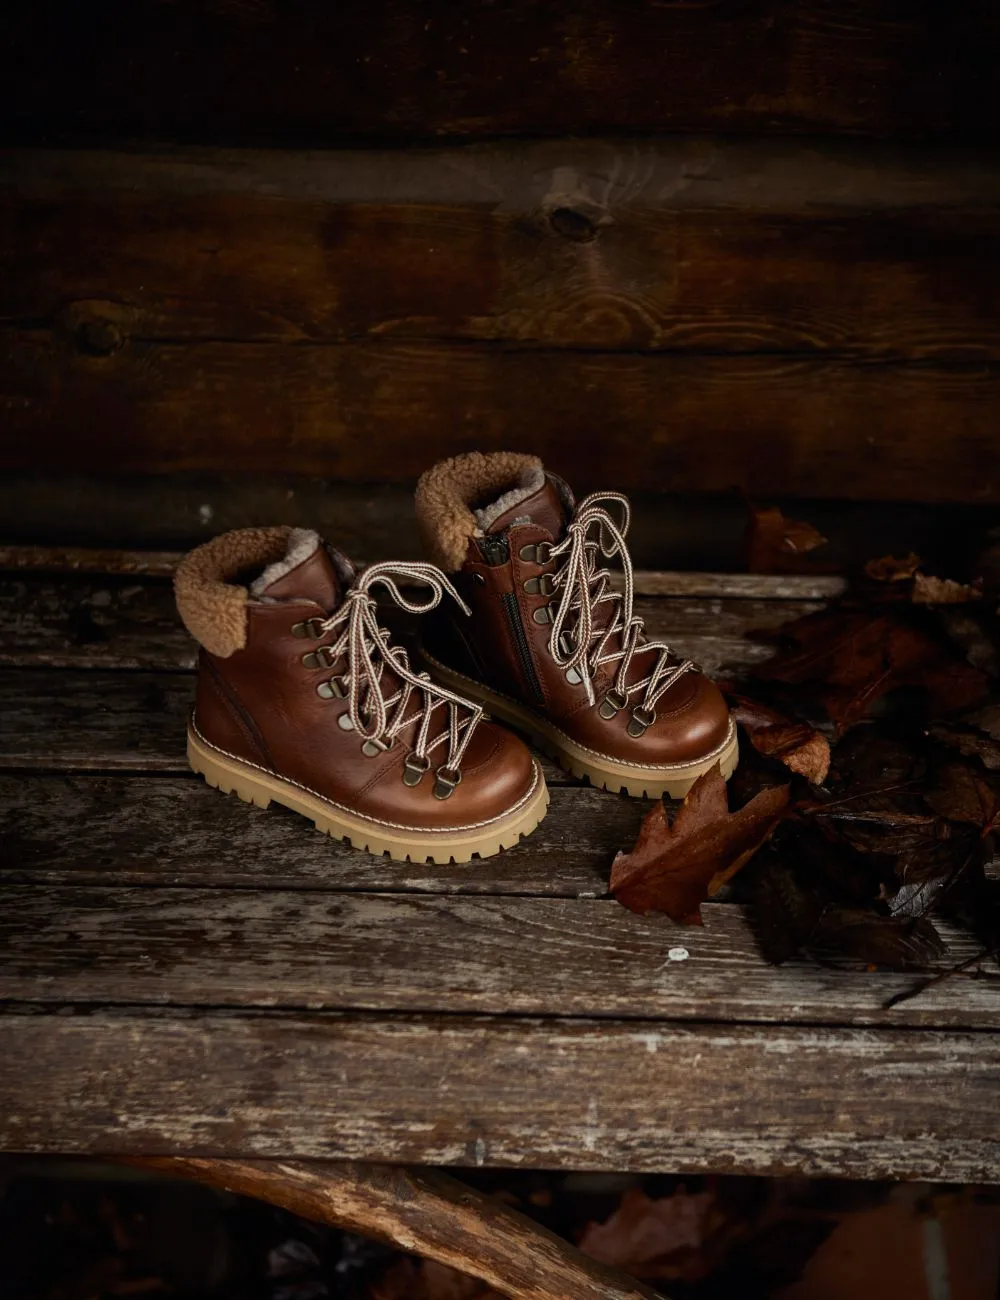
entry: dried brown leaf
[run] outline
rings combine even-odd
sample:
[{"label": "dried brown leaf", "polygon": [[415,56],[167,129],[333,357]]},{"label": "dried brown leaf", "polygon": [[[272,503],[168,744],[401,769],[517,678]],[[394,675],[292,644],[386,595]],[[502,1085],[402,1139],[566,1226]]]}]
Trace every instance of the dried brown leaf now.
[{"label": "dried brown leaf", "polygon": [[907,556],[899,558],[889,555],[868,561],[864,567],[865,575],[876,582],[895,582],[909,580],[915,575],[921,563],[920,557],[911,551]]},{"label": "dried brown leaf", "polygon": [[828,947],[843,955],[871,964],[900,969],[922,966],[939,957],[944,951],[944,945],[933,926],[926,918],[915,920],[880,915],[864,908],[829,907],[824,912],[812,936],[811,945],[819,949]]},{"label": "dried brown leaf", "polygon": [[734,695],[732,699],[732,712],[735,719],[746,731],[755,749],[765,757],[778,759],[791,770],[803,776],[813,784],[822,784],[828,775],[830,760],[830,747],[825,738],[807,723],[789,718],[775,709],[745,695]]},{"label": "dried brown leaf", "polygon": [[693,1258],[697,1257],[705,1239],[714,1197],[708,1192],[688,1194],[683,1186],[667,1197],[652,1200],[640,1189],[634,1187],[625,1193],[617,1210],[603,1223],[589,1222],[579,1242],[580,1250],[593,1259],[644,1279],[675,1279],[687,1276]]},{"label": "dried brown leaf", "polygon": [[929,734],[949,747],[968,757],[977,757],[988,770],[1000,770],[1000,742],[987,733],[976,728],[958,724],[936,723],[930,729]]},{"label": "dried brown leaf", "polygon": [[789,519],[776,507],[751,508],[747,532],[748,570],[755,573],[795,573],[804,570],[803,559],[807,553],[825,544],[828,540],[808,522]]},{"label": "dried brown leaf", "polygon": [[983,594],[981,588],[964,584],[950,579],[943,579],[916,573],[911,598],[915,604],[961,604],[981,600]]},{"label": "dried brown leaf", "polygon": [[729,813],[726,788],[718,763],[695,783],[671,824],[662,801],[658,800],[644,819],[633,851],[617,855],[612,866],[610,889],[620,903],[641,915],[654,910],[664,912],[680,924],[702,924],[700,905],[738,871],[766,841],[783,816],[790,799],[787,785],[763,791],[737,812]]},{"label": "dried brown leaf", "polygon": [[504,1300],[503,1294],[490,1288],[483,1282],[432,1260],[417,1260],[402,1258],[393,1262],[367,1291],[367,1300]]},{"label": "dried brown leaf", "polygon": [[1000,810],[1000,799],[990,783],[968,764],[954,763],[945,766],[938,772],[934,787],[923,794],[927,804],[942,817],[976,826],[987,833],[995,827]]},{"label": "dried brown leaf", "polygon": [[778,635],[793,642],[793,647],[756,668],[756,677],[795,685],[812,684],[840,734],[859,722],[885,693],[902,686],[917,686],[926,689],[932,712],[949,712],[978,703],[987,691],[988,676],[956,655],[949,643],[924,626],[916,612],[908,607],[865,610],[837,607],[808,615],[785,626]]}]

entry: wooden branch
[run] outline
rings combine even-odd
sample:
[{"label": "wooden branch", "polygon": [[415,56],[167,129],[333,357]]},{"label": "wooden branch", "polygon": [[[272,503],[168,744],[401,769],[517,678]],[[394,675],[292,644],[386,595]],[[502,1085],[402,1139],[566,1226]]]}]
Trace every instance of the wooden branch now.
[{"label": "wooden branch", "polygon": [[577,1249],[526,1217],[442,1173],[377,1164],[324,1162],[309,1163],[176,1158],[131,1158],[127,1162],[275,1204],[303,1218],[381,1240],[477,1277],[513,1300],[655,1300],[655,1292],[611,1268],[586,1258]]}]

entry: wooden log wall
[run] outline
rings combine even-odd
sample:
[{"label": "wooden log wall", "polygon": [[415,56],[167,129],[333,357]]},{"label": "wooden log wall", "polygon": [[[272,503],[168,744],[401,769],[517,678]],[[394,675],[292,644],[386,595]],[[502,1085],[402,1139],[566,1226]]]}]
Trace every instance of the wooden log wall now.
[{"label": "wooden log wall", "polygon": [[[535,449],[580,487],[775,497],[997,504],[1000,395],[1000,116],[996,111],[1000,13],[990,4],[717,0],[709,5],[469,3],[188,0],[145,6],[53,0],[0,17],[7,59],[0,95],[7,147],[0,157],[0,470],[24,476],[84,476],[321,477],[341,485],[408,484],[435,458],[473,448]],[[0,526],[26,540],[6,506]]]}]

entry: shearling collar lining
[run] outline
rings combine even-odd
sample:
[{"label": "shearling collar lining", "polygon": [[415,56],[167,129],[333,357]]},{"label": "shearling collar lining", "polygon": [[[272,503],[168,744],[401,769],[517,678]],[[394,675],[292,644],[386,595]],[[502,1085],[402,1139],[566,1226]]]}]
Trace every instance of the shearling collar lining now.
[{"label": "shearling collar lining", "polygon": [[315,531],[298,528],[294,528],[291,532],[284,557],[269,564],[249,588],[250,595],[254,597],[263,596],[269,587],[291,572],[312,555],[320,547],[320,537]]},{"label": "shearling collar lining", "polygon": [[[417,521],[425,548],[433,562],[449,572],[456,572],[465,561],[469,540],[481,536],[502,515],[530,497],[546,481],[544,468],[539,457],[513,452],[482,453],[474,452],[439,462],[420,478],[416,492]],[[572,510],[572,498],[564,484],[553,476],[561,495],[568,496],[567,507]]]},{"label": "shearling collar lining", "polygon": [[286,555],[294,531],[289,525],[270,528],[250,528],[227,532],[196,548],[183,559],[175,574],[174,585],[178,610],[187,630],[207,651],[220,657],[227,657],[245,646],[247,637],[247,605],[249,593],[246,587],[232,581],[239,573],[280,563]]}]

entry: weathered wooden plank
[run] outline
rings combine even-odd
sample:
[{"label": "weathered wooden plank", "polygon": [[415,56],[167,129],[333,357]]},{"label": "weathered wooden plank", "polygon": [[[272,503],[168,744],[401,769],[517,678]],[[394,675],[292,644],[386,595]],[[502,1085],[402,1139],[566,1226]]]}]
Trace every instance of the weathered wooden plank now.
[{"label": "weathered wooden plank", "polygon": [[[989,307],[1000,293],[1000,173],[985,157],[976,207],[962,206],[968,165],[912,153],[900,158],[781,144],[760,155],[754,176],[744,147],[669,142],[654,148],[577,145],[523,148],[541,166],[530,172],[510,146],[459,161],[459,154],[429,157],[424,183],[410,162],[412,196],[399,197],[396,175],[365,202],[341,194],[364,189],[373,164],[370,154],[333,154],[321,163],[299,156],[311,179],[306,194],[293,192],[288,161],[252,154],[259,190],[233,190],[240,156],[219,155],[219,165],[176,158],[172,170],[185,192],[163,190],[169,160],[134,158],[130,188],[115,184],[128,165],[117,157],[70,155],[61,180],[53,159],[23,152],[0,159],[0,294],[0,319],[58,326],[89,354],[107,355],[131,341],[331,342],[364,338],[509,342],[525,347],[668,351],[831,353],[871,357],[983,360],[1000,357],[1000,330]],[[815,185],[791,208],[784,173],[794,158]],[[435,195],[445,158],[473,192]],[[887,163],[874,209],[870,201],[874,168]],[[923,188],[937,203],[913,203]],[[332,196],[316,192],[329,175]]]},{"label": "weathered wooden plank", "polygon": [[290,5],[205,5],[189,0],[145,10],[118,0],[105,0],[97,23],[69,0],[42,7],[15,7],[5,14],[3,117],[23,136],[90,138],[101,136],[322,142],[359,136],[404,139],[612,130],[807,130],[930,135],[993,135],[997,118],[995,85],[991,77],[998,46],[997,18],[990,6],[895,5],[866,0],[846,10],[822,2],[661,6],[650,2],[610,8],[590,0],[545,9],[523,0],[498,6],[480,0],[457,9],[442,0],[416,6],[397,0],[329,5],[313,0]]},{"label": "weathered wooden plank", "polygon": [[80,198],[99,190],[155,195],[164,202],[212,195],[273,196],[289,203],[311,201],[340,205],[460,207],[547,212],[576,199],[589,209],[617,202],[666,211],[754,211],[801,214],[814,206],[841,215],[860,209],[873,213],[994,209],[1000,201],[1000,177],[992,147],[946,144],[820,138],[790,139],[672,134],[656,137],[524,139],[424,149],[162,148],[78,148],[0,149],[0,188],[42,200],[66,192]]},{"label": "weathered wooden plank", "polygon": [[307,1219],[387,1242],[410,1253],[426,1256],[480,1279],[515,1300],[656,1300],[659,1294],[614,1269],[587,1258],[567,1242],[510,1207],[442,1173],[355,1162],[258,1162],[146,1157],[128,1163],[263,1200]]},{"label": "weathered wooden plank", "polygon": [[54,672],[46,670],[0,670],[0,768],[55,770],[183,772],[187,767],[185,756],[185,730],[194,695],[194,682],[188,673]]},{"label": "weathered wooden plank", "polygon": [[[98,575],[92,578],[69,576],[47,578],[21,575],[0,579],[0,665],[17,667],[191,669],[196,664],[197,647],[178,620],[171,585],[163,580]],[[677,650],[716,672],[720,666],[755,664],[773,651],[760,640],[747,636],[750,632],[774,627],[819,607],[814,601],[683,595],[672,599],[637,599],[636,612],[645,618],[649,635],[666,637]],[[404,637],[417,632],[419,624],[388,602],[381,617]]]},{"label": "weathered wooden plank", "polygon": [[8,1010],[0,1019],[0,1148],[16,1151],[363,1159],[443,1165],[518,1165],[548,1168],[925,1178],[963,1182],[1000,1181],[1000,1045],[995,1034],[666,1025],[653,1022],[543,1022],[508,1018],[240,1015],[230,1014],[20,1014]]},{"label": "weathered wooden plank", "polygon": [[[182,550],[230,528],[282,522],[316,529],[358,560],[416,558],[422,554],[413,514],[412,484],[356,485],[289,474],[201,476],[78,475],[22,472],[0,475],[0,539],[29,546],[45,543],[64,550],[68,540],[90,547],[129,547]],[[780,505],[789,516],[807,519],[831,540],[821,555],[838,572],[854,571],[874,556],[914,551],[936,566],[932,572],[957,572],[996,520],[989,505],[924,505],[917,503],[776,499],[769,491],[763,503]],[[673,569],[730,574],[746,566],[746,504],[736,495],[683,495],[643,491],[631,493],[633,516],[628,542],[637,568],[651,570]],[[573,465],[568,468],[578,491],[617,486],[617,476],[602,483],[581,479]]]},{"label": "weathered wooden plank", "polygon": [[91,579],[73,576],[46,579],[32,576],[0,577],[0,663],[6,666],[150,669],[191,669],[196,665],[197,647],[177,617],[171,584],[163,580],[97,575]]},{"label": "weathered wooden plank", "polygon": [[[917,975],[873,975],[862,968],[831,970],[800,964],[775,969],[761,959],[741,909],[723,903],[707,908],[705,929],[674,926],[662,917],[638,918],[614,901],[510,896],[452,896],[171,888],[63,888],[8,885],[0,918],[0,1000],[59,1004],[215,1006],[321,1010],[420,1011],[707,1021],[972,1028],[993,1029],[1000,1020],[1000,977],[954,978],[887,1012],[885,999],[912,986]],[[953,933],[946,966],[974,957],[980,945]],[[483,874],[502,875],[506,862],[535,853],[530,839],[497,862],[481,865]],[[563,808],[576,802],[577,791],[564,791]],[[684,960],[668,955],[679,946],[688,954]],[[596,808],[580,803],[599,826]]]},{"label": "weathered wooden plank", "polygon": [[[185,740],[187,723],[194,697],[194,684],[190,673],[164,673],[88,671],[0,670],[0,713],[5,725],[0,731],[0,769],[93,772],[186,773]],[[541,760],[548,784],[572,784],[576,781],[550,761]]]},{"label": "weathered wooden plank", "polygon": [[[0,883],[91,885],[116,884],[312,890],[376,890],[595,897],[606,893],[610,864],[616,852],[634,842],[646,804],[641,801],[623,799],[585,787],[565,787],[570,778],[551,765],[545,773],[552,789],[549,813],[540,827],[517,849],[504,854],[491,870],[480,864],[467,865],[394,862],[358,852],[317,833],[310,822],[274,805],[265,812],[224,796],[193,777],[134,778],[118,776],[0,775]],[[184,767],[182,727],[173,738],[173,769]],[[101,753],[91,756],[91,765],[101,762]]]},{"label": "weathered wooden plank", "polygon": [[[314,344],[202,342],[184,346],[132,341],[105,356],[85,353],[59,330],[10,329],[3,333],[0,396],[7,414],[0,437],[0,469],[29,471],[57,462],[63,471],[153,473],[246,471],[334,475],[346,481],[367,481],[377,471],[396,482],[413,479],[437,458],[464,450],[513,448],[538,452],[553,469],[571,470],[579,485],[612,483],[623,490],[726,491],[736,486],[761,499],[785,495],[897,500],[996,502],[1000,488],[987,469],[994,461],[1000,377],[989,363],[938,367],[901,363],[857,364],[776,356],[645,355],[503,349],[484,344]],[[100,439],[79,437],[83,427],[100,429]]]},{"label": "weathered wooden plank", "polygon": [[96,548],[79,546],[0,545],[0,569],[20,574],[48,573],[61,576],[87,574],[111,577],[138,576],[145,578],[172,578],[183,552]]},{"label": "weathered wooden plank", "polygon": [[[779,575],[747,573],[717,573],[635,570],[633,574],[634,591],[637,595],[700,597],[714,598],[727,597],[770,599],[823,600],[842,595],[847,587],[846,579],[830,574]],[[0,545],[0,569],[23,575],[46,573],[60,576],[90,574],[111,577],[126,575],[171,578],[182,556],[181,552],[89,548],[85,547]],[[405,551],[396,558],[416,558]],[[355,556],[355,562],[363,566],[364,561]]]}]

